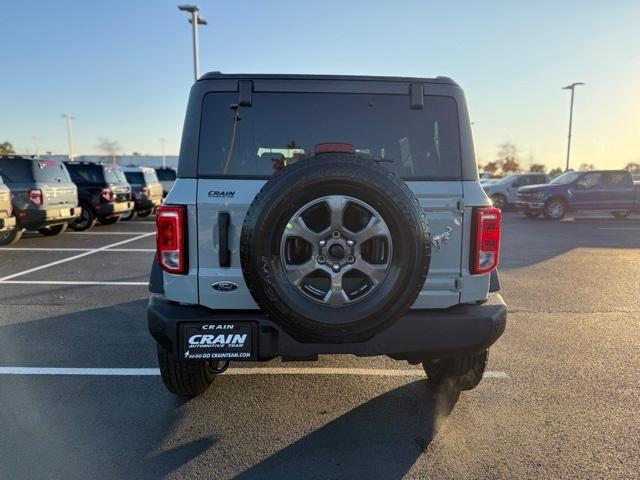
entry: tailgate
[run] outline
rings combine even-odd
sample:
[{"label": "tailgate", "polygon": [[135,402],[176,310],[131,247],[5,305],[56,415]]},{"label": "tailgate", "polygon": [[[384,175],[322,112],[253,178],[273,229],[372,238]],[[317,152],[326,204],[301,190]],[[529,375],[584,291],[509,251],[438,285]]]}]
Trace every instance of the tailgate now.
[{"label": "tailgate", "polygon": [[45,199],[45,208],[54,207],[66,208],[68,207],[72,208],[78,205],[77,187],[73,184],[64,184],[56,185],[46,184],[39,187],[42,189]]},{"label": "tailgate", "polygon": [[[257,308],[245,284],[240,264],[239,244],[243,221],[249,206],[266,180],[241,180],[199,179],[197,197],[198,250],[198,287],[200,304],[211,308],[228,309],[250,309]],[[448,241],[432,251],[432,259],[427,280],[413,308],[445,308],[459,303],[460,296],[459,285],[462,249],[462,183],[458,181],[421,182],[406,182],[416,195],[426,212],[433,238],[451,230]],[[219,264],[219,231],[218,218],[220,213],[229,213],[228,235],[230,256],[230,266],[224,267]],[[232,282],[239,287],[234,290],[216,290],[211,286],[218,282]]]},{"label": "tailgate", "polygon": [[12,210],[11,199],[11,194],[9,189],[5,185],[0,185],[0,218],[5,218],[10,216]]}]

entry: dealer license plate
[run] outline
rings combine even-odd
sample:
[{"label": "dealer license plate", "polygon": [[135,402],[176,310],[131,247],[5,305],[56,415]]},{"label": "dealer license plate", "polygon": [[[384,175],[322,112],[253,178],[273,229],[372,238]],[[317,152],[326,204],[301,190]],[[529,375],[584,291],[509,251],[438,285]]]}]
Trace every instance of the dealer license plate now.
[{"label": "dealer license plate", "polygon": [[184,360],[215,360],[219,359],[238,360],[250,360],[255,358],[255,331],[254,324],[249,322],[219,322],[204,324],[181,324],[180,344],[182,348],[178,355]]}]

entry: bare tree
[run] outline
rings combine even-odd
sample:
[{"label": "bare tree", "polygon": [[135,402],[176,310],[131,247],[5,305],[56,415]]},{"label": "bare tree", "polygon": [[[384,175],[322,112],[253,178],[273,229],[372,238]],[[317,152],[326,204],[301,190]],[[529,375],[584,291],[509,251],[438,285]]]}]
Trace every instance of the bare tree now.
[{"label": "bare tree", "polygon": [[521,168],[519,162],[519,152],[517,147],[512,143],[507,141],[497,146],[498,148],[496,163],[500,165],[502,169],[502,173],[506,175],[510,173],[517,173],[521,171]]},{"label": "bare tree", "polygon": [[545,173],[546,171],[546,165],[542,164],[540,164],[532,163],[530,166],[530,171],[533,172]]},{"label": "bare tree", "polygon": [[4,143],[0,143],[0,154],[2,155],[6,155],[13,154],[16,152],[15,151],[11,143],[10,143],[6,141]]},{"label": "bare tree", "polygon": [[585,171],[594,170],[595,168],[596,167],[592,164],[586,163],[582,163],[579,168],[580,171]]},{"label": "bare tree", "polygon": [[109,156],[114,164],[116,163],[116,158],[122,150],[122,148],[118,142],[105,137],[98,138],[98,143],[97,148],[106,155]]},{"label": "bare tree", "polygon": [[625,170],[627,170],[633,174],[640,174],[640,163],[636,162],[630,162],[625,166]]},{"label": "bare tree", "polygon": [[556,167],[549,172],[549,177],[553,178],[563,173],[563,169],[559,167]]},{"label": "bare tree", "polygon": [[483,167],[483,171],[492,175],[492,176],[496,174],[500,167],[499,163],[498,162],[492,161],[494,162],[489,162]]}]

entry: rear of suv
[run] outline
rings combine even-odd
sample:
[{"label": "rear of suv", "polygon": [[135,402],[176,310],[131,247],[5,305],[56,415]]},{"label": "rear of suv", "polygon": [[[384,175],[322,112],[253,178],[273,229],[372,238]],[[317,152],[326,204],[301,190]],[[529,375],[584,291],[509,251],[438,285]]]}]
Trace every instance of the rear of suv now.
[{"label": "rear of suv", "polygon": [[58,235],[64,232],[69,224],[81,215],[81,209],[78,205],[78,199],[77,188],[72,181],[64,164],[56,160],[33,158],[12,155],[10,156],[0,156],[0,174],[11,191],[13,210],[16,218],[17,228],[7,234],[0,236],[0,244],[9,244],[18,240],[24,230],[36,230],[47,236]]},{"label": "rear of suv", "polygon": [[11,194],[10,189],[4,183],[2,176],[0,174],[0,243],[3,237],[9,237],[16,228],[16,223],[15,218],[12,213]]},{"label": "rear of suv", "polygon": [[482,379],[490,347],[505,330],[507,311],[500,294],[496,268],[499,260],[501,216],[479,184],[467,108],[462,89],[449,78],[421,78],[271,75],[225,75],[213,72],[199,79],[192,88],[184,126],[177,179],[157,218],[157,254],[150,280],[149,329],[157,344],[160,371],[166,387],[175,394],[192,396],[204,392],[231,361],[266,361],[278,357],[288,360],[317,360],[319,354],[383,355],[421,365],[433,384],[463,390],[473,389]]},{"label": "rear of suv", "polygon": [[80,204],[82,208],[82,215],[70,225],[73,230],[84,231],[93,227],[97,221],[106,225],[116,223],[124,215],[130,214],[134,207],[130,187],[121,168],[116,165],[106,165],[87,162],[67,162],[65,163],[73,181],[77,185]]},{"label": "rear of suv", "polygon": [[162,203],[163,197],[163,188],[158,178],[154,169],[149,167],[127,166],[123,170],[127,180],[131,186],[135,206],[133,212],[123,217],[124,220],[129,220],[135,216],[145,217],[154,212],[156,207]]}]

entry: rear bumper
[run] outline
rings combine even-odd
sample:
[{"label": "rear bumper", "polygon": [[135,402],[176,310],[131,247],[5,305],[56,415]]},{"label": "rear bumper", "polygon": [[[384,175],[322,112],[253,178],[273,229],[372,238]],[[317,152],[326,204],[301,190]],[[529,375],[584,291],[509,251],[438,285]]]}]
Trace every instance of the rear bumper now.
[{"label": "rear bumper", "polygon": [[279,356],[298,359],[310,358],[319,354],[353,354],[359,356],[387,355],[397,359],[419,361],[428,358],[444,358],[479,353],[494,343],[505,330],[508,308],[499,294],[490,294],[487,301],[481,304],[463,305],[441,310],[412,310],[386,330],[376,335],[366,342],[341,344],[326,343],[303,343],[295,340],[261,311],[212,310],[201,306],[185,306],[166,300],[163,295],[151,294],[148,307],[148,325],[151,335],[165,348],[175,354],[179,354],[178,337],[179,325],[183,323],[240,322],[252,322],[257,324],[257,360],[268,360]]},{"label": "rear bumper", "polygon": [[0,232],[14,229],[16,225],[16,221],[14,216],[10,216],[5,218],[0,218]]},{"label": "rear bumper", "polygon": [[152,209],[156,207],[161,204],[161,199],[155,199],[147,197],[144,197],[135,199],[135,211],[142,211]]},{"label": "rear bumper", "polygon": [[96,205],[95,210],[96,217],[102,218],[103,217],[108,217],[116,215],[121,215],[126,213],[134,209],[134,201],[126,201],[124,202],[117,202],[107,203]]},{"label": "rear bumper", "polygon": [[29,209],[16,211],[16,217],[17,217],[21,228],[30,229],[37,229],[43,227],[69,223],[81,215],[81,207],[73,207],[71,208],[60,208],[41,210],[33,210]]}]

